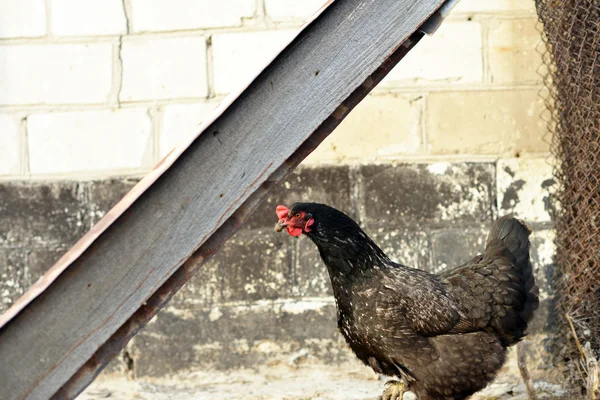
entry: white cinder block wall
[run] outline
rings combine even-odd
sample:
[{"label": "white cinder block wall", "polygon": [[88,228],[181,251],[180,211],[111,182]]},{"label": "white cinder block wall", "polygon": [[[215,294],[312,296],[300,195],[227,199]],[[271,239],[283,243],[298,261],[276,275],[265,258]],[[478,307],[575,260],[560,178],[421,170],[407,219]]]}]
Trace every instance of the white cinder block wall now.
[{"label": "white cinder block wall", "polygon": [[[147,171],[180,140],[195,133],[198,125],[226,94],[239,88],[267,62],[325,0],[0,0],[0,179],[94,178],[117,175],[140,175]],[[542,139],[546,127],[539,117],[544,107],[538,96],[540,56],[536,50],[540,40],[533,0],[463,0],[435,36],[426,38],[307,160],[304,164],[405,161],[422,160],[523,158],[543,161],[549,148]]]}]

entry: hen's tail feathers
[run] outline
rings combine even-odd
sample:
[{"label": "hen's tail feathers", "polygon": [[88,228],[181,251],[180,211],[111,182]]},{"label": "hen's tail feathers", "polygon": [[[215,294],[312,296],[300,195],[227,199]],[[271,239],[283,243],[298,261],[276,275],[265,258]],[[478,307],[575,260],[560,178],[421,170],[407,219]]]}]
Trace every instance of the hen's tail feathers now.
[{"label": "hen's tail feathers", "polygon": [[518,317],[525,327],[531,320],[535,311],[538,307],[539,303],[538,296],[539,290],[535,283],[533,272],[533,268],[530,259],[530,245],[529,236],[533,230],[523,221],[508,215],[498,219],[493,225],[489,233],[486,243],[486,251],[497,248],[499,243],[507,250],[514,259],[514,264],[520,277],[521,289],[525,296],[525,300],[518,309]]}]

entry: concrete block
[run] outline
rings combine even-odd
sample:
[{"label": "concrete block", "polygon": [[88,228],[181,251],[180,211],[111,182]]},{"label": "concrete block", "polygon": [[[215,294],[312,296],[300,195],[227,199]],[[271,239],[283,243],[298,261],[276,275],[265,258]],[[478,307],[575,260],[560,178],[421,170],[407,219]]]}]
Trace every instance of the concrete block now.
[{"label": "concrete block", "polygon": [[37,44],[15,45],[0,45],[0,59],[3,63],[1,72],[3,77],[0,81],[0,105],[35,104],[62,104],[101,103],[108,101],[111,92],[113,69],[112,65],[113,47],[111,43],[90,43],[86,44]]},{"label": "concrete block", "polygon": [[293,275],[293,284],[292,289],[294,296],[309,297],[334,296],[329,275],[326,266],[323,261],[315,244],[307,237],[290,239],[294,246]]},{"label": "concrete block", "polygon": [[282,297],[290,297],[290,276],[288,235],[275,233],[273,229],[244,231],[239,232],[226,242],[220,250],[203,269],[211,272],[211,276],[200,280],[194,279],[193,287],[187,288],[188,298],[205,305],[235,301],[248,302],[267,299],[272,300]]},{"label": "concrete block", "polygon": [[84,187],[75,182],[64,182],[60,181],[49,183],[26,181],[28,182],[4,182],[0,184],[0,240],[0,245],[28,244],[34,247],[45,247],[51,245],[70,245],[86,232],[90,227],[86,204],[86,192]]},{"label": "concrete block", "polygon": [[135,32],[189,30],[222,27],[240,26],[243,18],[248,18],[253,16],[256,10],[256,2],[252,0],[230,0],[218,2],[210,0],[131,0],[131,7],[132,11],[131,20],[134,33]]},{"label": "concrete block", "polygon": [[431,241],[427,232],[409,229],[394,229],[390,226],[368,226],[364,230],[390,258],[395,262],[414,268],[418,268],[430,272],[432,271],[431,254]]},{"label": "concrete block", "polygon": [[135,186],[139,180],[135,178],[111,178],[107,179],[87,182],[88,198],[87,206],[89,207],[89,212],[91,225],[95,224]]},{"label": "concrete block", "polygon": [[218,103],[196,103],[192,104],[178,104],[168,105],[164,108],[162,124],[162,129],[160,134],[159,153],[160,159],[168,153],[176,146],[184,141],[192,138],[198,133],[201,123],[212,114]]},{"label": "concrete block", "polygon": [[419,43],[384,79],[380,85],[381,87],[394,86],[412,86],[442,85],[476,83],[483,81],[482,46],[482,32],[480,24],[475,21],[462,22],[446,21],[433,36],[426,36]]},{"label": "concrete block", "polygon": [[0,114],[0,175],[14,175],[19,173],[20,153],[20,123],[16,117],[8,114]]},{"label": "concrete block", "polygon": [[53,33],[58,36],[84,36],[107,35],[119,35],[127,32],[127,24],[122,0],[52,0],[51,14],[52,28]]},{"label": "concrete block", "polygon": [[488,0],[484,1],[478,0],[460,0],[452,13],[467,13],[504,13],[527,12],[535,13],[535,1],[509,0]]},{"label": "concrete block", "polygon": [[541,43],[541,34],[536,27],[537,19],[527,19],[499,20],[490,22],[488,37],[490,78],[493,83],[523,83],[540,82],[541,78],[537,70],[542,64],[542,58],[537,48]]},{"label": "concrete block", "polygon": [[14,248],[0,249],[0,312],[4,312],[7,309],[57,261],[66,250],[59,247],[42,248],[26,246],[22,248]]},{"label": "concrete block", "polygon": [[545,108],[543,101],[539,96],[537,90],[502,90],[504,91],[464,92],[447,92],[431,93],[427,99],[426,120],[427,139],[429,151],[433,154],[490,154],[540,152],[546,152],[550,149],[543,139],[547,129],[546,123],[539,117]]},{"label": "concrete block", "polygon": [[337,330],[334,302],[332,298],[315,298],[311,299],[282,299],[274,301],[258,302],[245,305],[240,304],[220,305],[208,309],[167,307],[142,331],[134,338],[131,351],[136,354],[135,363],[137,376],[159,377],[191,369],[222,369],[252,367],[260,365],[286,363],[296,354],[303,352],[310,358],[332,363],[348,360],[351,355]]},{"label": "concrete block", "polygon": [[431,236],[432,244],[432,260],[433,268],[432,272],[437,273],[454,268],[469,261],[478,255],[483,253],[485,249],[485,242],[491,226],[491,221],[489,225],[479,229],[445,229],[438,231],[432,232]]},{"label": "concrete block", "polygon": [[123,69],[123,81],[120,99],[122,102],[181,98],[201,98],[207,96],[206,49],[205,37],[151,38],[137,37],[132,39],[123,41],[122,49]]},{"label": "concrete block", "polygon": [[530,237],[531,245],[531,258],[535,273],[536,283],[540,290],[540,300],[552,299],[555,294],[554,281],[556,245],[555,246],[556,233],[554,229],[539,229],[534,231]]},{"label": "concrete block", "polygon": [[422,150],[421,129],[420,122],[424,101],[422,96],[384,95],[386,96],[368,96],[353,110],[333,133],[304,161],[304,165],[323,163],[347,162],[356,160],[363,163],[383,159],[393,158],[408,154],[413,154]]},{"label": "concrete block", "polygon": [[25,252],[19,249],[4,249],[0,248],[0,313],[4,312],[14,303],[16,299],[22,295],[28,286],[26,263],[26,256]]},{"label": "concrete block", "polygon": [[266,0],[265,4],[267,16],[276,21],[287,21],[291,20],[306,21],[321,7],[327,2],[324,0],[305,0],[301,1],[293,0]]},{"label": "concrete block", "polygon": [[528,329],[532,334],[541,333],[553,333],[556,329],[557,322],[555,310],[556,305],[554,275],[555,277],[556,267],[554,260],[556,249],[554,242],[555,238],[555,231],[541,229],[533,232],[530,238],[531,242],[531,256],[535,274],[536,284],[540,290],[539,298],[540,304]]},{"label": "concrete block", "polygon": [[552,221],[554,200],[550,198],[557,187],[552,172],[552,167],[546,158],[513,158],[498,160],[497,170],[498,194],[499,211],[503,214],[512,213],[524,219],[530,223],[546,223]]},{"label": "concrete block", "polygon": [[257,75],[277,53],[295,34],[297,30],[271,30],[269,31],[249,32],[218,34],[212,36],[215,90],[217,94],[223,94],[239,90],[253,77]]},{"label": "concrete block", "polygon": [[432,164],[366,165],[360,168],[362,179],[361,196],[362,194],[361,215],[367,226],[371,229],[417,228],[422,229],[453,225],[470,226],[478,226],[487,225],[491,221],[495,191],[495,172],[493,163],[436,163]]},{"label": "concrete block", "polygon": [[54,265],[67,250],[67,248],[62,247],[60,248],[35,248],[29,251],[27,255],[28,277],[28,287],[33,284]]},{"label": "concrete block", "polygon": [[0,4],[0,38],[40,37],[46,35],[46,13],[44,0],[3,0]]},{"label": "concrete block", "polygon": [[314,202],[325,203],[343,211],[354,218],[354,212],[352,204],[352,185],[349,175],[349,167],[345,166],[333,167],[303,168],[292,172],[288,177],[279,187],[272,190],[266,199],[253,214],[244,227],[248,229],[261,229],[272,230],[274,225],[277,221],[275,210],[278,205],[285,205],[289,207],[295,202]]},{"label": "concrete block", "polygon": [[152,146],[151,123],[145,109],[121,109],[117,111],[108,110],[39,114],[31,115],[28,119],[28,138],[30,162],[31,174],[59,174],[88,171],[106,171],[120,169],[147,167],[151,166]]}]

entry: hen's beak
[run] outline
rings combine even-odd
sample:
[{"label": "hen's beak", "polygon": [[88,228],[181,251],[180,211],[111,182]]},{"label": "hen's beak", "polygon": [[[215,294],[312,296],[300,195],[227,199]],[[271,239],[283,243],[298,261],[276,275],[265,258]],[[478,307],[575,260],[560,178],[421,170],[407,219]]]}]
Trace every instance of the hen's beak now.
[{"label": "hen's beak", "polygon": [[283,219],[276,223],[274,228],[275,232],[280,232],[288,226],[287,221]]}]

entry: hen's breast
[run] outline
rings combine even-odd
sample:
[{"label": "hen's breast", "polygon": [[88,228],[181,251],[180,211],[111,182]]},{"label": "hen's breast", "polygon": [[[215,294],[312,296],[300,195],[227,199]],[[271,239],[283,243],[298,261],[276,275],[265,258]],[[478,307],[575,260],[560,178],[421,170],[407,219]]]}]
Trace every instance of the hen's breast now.
[{"label": "hen's breast", "polygon": [[380,363],[384,362],[385,356],[383,353],[385,346],[385,338],[393,334],[393,328],[387,325],[385,321],[380,318],[377,311],[377,299],[378,293],[376,284],[370,285],[357,285],[345,296],[336,299],[338,307],[338,328],[357,357],[367,364],[373,366],[369,359],[375,357]]}]

